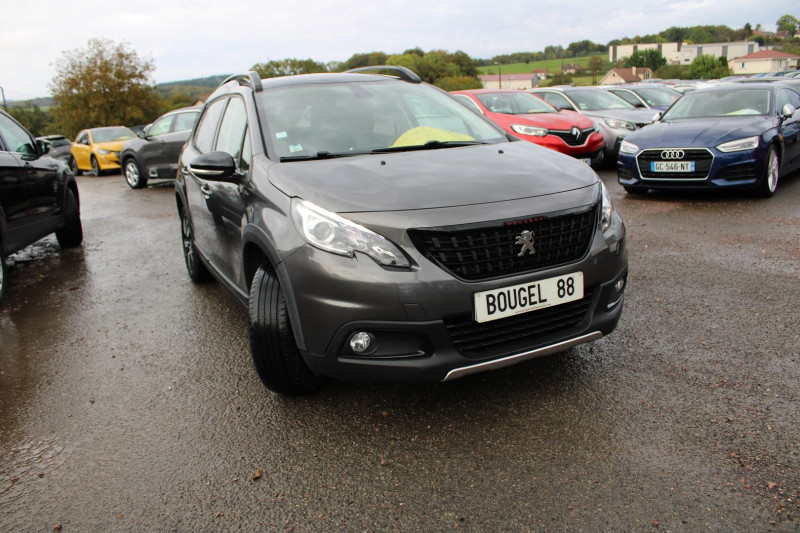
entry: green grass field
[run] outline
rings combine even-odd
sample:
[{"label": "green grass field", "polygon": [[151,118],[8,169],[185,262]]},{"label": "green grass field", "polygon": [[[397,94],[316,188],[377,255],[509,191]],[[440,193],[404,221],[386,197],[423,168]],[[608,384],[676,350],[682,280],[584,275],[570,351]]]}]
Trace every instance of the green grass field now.
[{"label": "green grass field", "polygon": [[[529,73],[534,69],[546,68],[552,74],[560,72],[563,64],[576,63],[587,69],[591,56],[581,56],[562,60],[560,59],[525,63],[505,64],[501,65],[502,74],[520,74]],[[573,84],[584,86],[592,85],[592,75],[586,76],[573,76]],[[493,65],[489,66],[483,66],[478,68],[480,74],[492,74],[496,75],[498,72],[498,65]],[[548,85],[550,81],[544,81],[541,85]],[[603,75],[599,75],[598,80]],[[602,74],[606,74],[604,70]]]}]

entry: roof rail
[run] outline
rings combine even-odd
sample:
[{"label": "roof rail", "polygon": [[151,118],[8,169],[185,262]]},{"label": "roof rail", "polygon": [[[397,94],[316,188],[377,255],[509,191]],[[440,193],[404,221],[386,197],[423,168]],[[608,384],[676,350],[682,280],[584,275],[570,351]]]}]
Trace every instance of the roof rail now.
[{"label": "roof rail", "polygon": [[406,67],[390,65],[378,65],[374,66],[368,66],[356,68],[344,71],[348,73],[356,73],[372,71],[385,71],[387,70],[392,72],[390,75],[398,78],[404,81],[417,84],[422,81],[418,75]]},{"label": "roof rail", "polygon": [[221,82],[219,86],[221,86],[231,81],[237,81],[241,85],[247,86],[253,88],[257,93],[263,90],[261,79],[258,73],[252,70],[245,74],[235,74],[230,76]]}]

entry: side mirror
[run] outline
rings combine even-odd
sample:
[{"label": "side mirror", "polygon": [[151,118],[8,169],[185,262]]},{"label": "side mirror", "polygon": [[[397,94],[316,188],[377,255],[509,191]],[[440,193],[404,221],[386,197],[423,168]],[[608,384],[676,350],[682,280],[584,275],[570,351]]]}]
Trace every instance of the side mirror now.
[{"label": "side mirror", "polygon": [[653,122],[657,122],[660,121],[661,118],[663,113],[659,111],[654,115],[652,120]]},{"label": "side mirror", "polygon": [[235,176],[236,172],[236,165],[231,155],[226,152],[218,151],[200,155],[188,164],[191,173],[202,179],[213,181],[238,182],[238,176]]},{"label": "side mirror", "polygon": [[797,110],[794,106],[788,103],[786,104],[785,104],[782,110],[782,116],[787,118],[792,117]]},{"label": "side mirror", "polygon": [[42,140],[36,140],[36,149],[38,150],[39,154],[44,155],[50,152],[50,145],[46,142]]}]

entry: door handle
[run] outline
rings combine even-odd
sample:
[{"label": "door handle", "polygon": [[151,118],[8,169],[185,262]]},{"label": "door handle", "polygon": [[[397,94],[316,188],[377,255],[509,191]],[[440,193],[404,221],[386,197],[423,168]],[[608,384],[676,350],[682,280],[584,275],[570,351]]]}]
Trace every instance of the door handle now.
[{"label": "door handle", "polygon": [[212,190],[211,189],[207,183],[203,183],[200,187],[201,192],[204,196],[208,197],[212,194]]}]

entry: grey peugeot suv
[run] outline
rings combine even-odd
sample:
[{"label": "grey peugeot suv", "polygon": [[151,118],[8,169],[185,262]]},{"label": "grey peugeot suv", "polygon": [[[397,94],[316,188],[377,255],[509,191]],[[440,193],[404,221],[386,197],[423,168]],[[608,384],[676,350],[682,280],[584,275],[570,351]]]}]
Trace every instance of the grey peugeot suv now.
[{"label": "grey peugeot suv", "polygon": [[442,91],[421,81],[415,73],[401,67],[385,67],[376,74],[364,69],[342,73],[301,75],[261,80],[256,73],[230,77],[211,95],[181,155],[175,193],[188,275],[195,283],[215,278],[249,308],[249,344],[258,375],[269,389],[290,396],[319,390],[326,377],[350,380],[405,382],[445,381],[560,351],[611,333],[620,318],[628,268],[624,226],[602,182],[590,167],[567,156],[510,137]]}]

